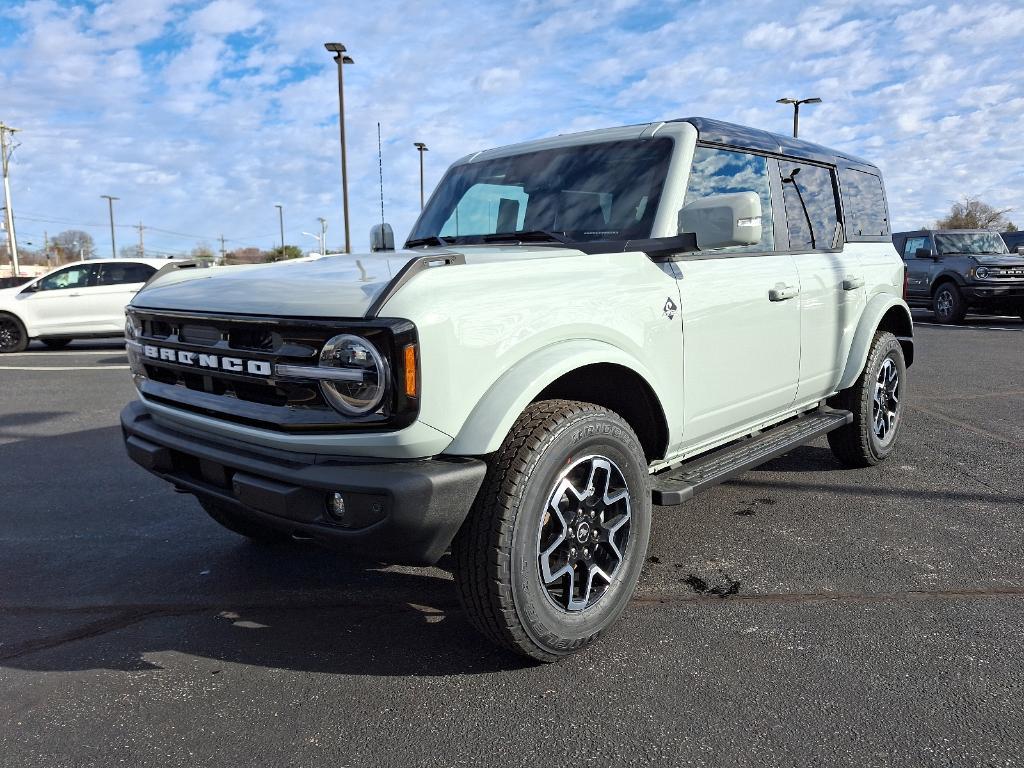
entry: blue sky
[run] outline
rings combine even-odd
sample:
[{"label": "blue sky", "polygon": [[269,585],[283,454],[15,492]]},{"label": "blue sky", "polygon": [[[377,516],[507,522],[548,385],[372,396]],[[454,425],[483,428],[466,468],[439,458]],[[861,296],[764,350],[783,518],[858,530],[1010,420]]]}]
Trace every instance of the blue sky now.
[{"label": "blue sky", "polygon": [[335,64],[322,43],[344,41],[357,63],[345,71],[353,245],[365,250],[368,230],[380,217],[376,123],[382,123],[386,215],[404,239],[418,210],[418,166],[413,141],[427,142],[426,183],[431,188],[451,162],[477,149],[570,131],[693,115],[711,116],[785,133],[790,130],[792,112],[774,102],[780,96],[820,96],[825,102],[802,113],[802,137],[866,157],[883,168],[896,228],[929,224],[965,193],[1016,211],[1017,224],[1024,224],[1024,62],[1020,46],[1024,9],[1022,2],[923,3],[897,0],[848,2],[665,2],[565,0],[402,2],[395,0],[266,0],[57,2],[53,0],[5,0],[0,9],[0,119],[22,130],[11,168],[19,241],[35,241],[74,225],[92,232],[101,255],[110,248],[104,194],[117,195],[118,246],[137,240],[132,224],[145,223],[147,247],[184,252],[201,243],[270,248],[279,240],[275,202],[284,205],[287,241],[312,249],[317,216],[329,219],[328,243],[342,242]]}]

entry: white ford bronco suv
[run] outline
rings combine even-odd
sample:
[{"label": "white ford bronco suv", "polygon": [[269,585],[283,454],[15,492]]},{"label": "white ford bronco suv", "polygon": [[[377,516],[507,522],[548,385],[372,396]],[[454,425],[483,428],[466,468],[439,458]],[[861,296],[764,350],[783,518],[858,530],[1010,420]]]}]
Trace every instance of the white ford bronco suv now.
[{"label": "white ford bronco suv", "polygon": [[308,539],[382,562],[432,565],[450,550],[456,585],[470,621],[490,640],[538,660],[553,661],[591,643],[619,617],[635,588],[646,555],[653,504],[670,505],[823,434],[844,465],[869,467],[890,455],[899,430],[914,342],[902,261],[893,246],[879,170],[868,163],[809,143],[709,119],[693,118],[563,136],[471,154],[448,169],[402,250],[167,274],[140,291],[128,309],[128,351],[139,398],[122,411],[123,432],[131,459],[196,498],[219,524],[257,541]]}]

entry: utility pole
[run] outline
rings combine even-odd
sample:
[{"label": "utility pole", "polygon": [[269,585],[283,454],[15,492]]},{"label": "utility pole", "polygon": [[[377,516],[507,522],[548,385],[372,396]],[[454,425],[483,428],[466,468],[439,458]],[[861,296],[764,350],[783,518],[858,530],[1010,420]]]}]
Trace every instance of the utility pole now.
[{"label": "utility pole", "polygon": [[113,205],[113,201],[120,199],[117,197],[106,195],[99,196],[108,200],[110,222],[112,253],[112,258],[117,259],[114,222]]},{"label": "utility pole", "polygon": [[424,207],[424,152],[429,151],[424,142],[415,142],[414,145],[419,153],[420,186],[420,193],[421,211]]},{"label": "utility pole", "polygon": [[134,227],[139,231],[139,258],[144,258],[144,237],[143,233],[145,228],[142,222]]},{"label": "utility pole", "polygon": [[279,214],[280,234],[281,240],[281,258],[283,259],[285,256],[284,227],[283,222],[283,208],[281,204],[275,204],[275,206],[278,210]]},{"label": "utility pole", "polygon": [[344,97],[343,74],[344,65],[355,63],[351,56],[346,55],[346,47],[340,43],[325,43],[325,48],[332,53],[337,64],[339,101],[339,118],[341,153],[341,161],[343,196],[343,214],[345,234],[345,253],[351,253],[351,246],[349,212],[345,128]]},{"label": "utility pole", "polygon": [[49,266],[50,258],[49,248],[48,231],[44,230],[44,255],[46,259],[48,267]]},{"label": "utility pole", "polygon": [[792,104],[794,108],[793,121],[793,137],[798,139],[799,123],[799,109],[801,104],[818,104],[823,101],[817,97],[805,99],[782,98],[778,99],[776,103],[785,104]]},{"label": "utility pole", "polygon": [[221,264],[223,265],[226,258],[225,238],[222,233],[219,238],[221,246],[220,248],[221,260]]},{"label": "utility pole", "polygon": [[5,212],[8,247],[12,265],[12,276],[16,277],[20,275],[20,269],[18,257],[16,235],[14,225],[14,220],[9,181],[9,159],[14,150],[14,146],[9,146],[9,137],[19,130],[0,122],[0,161],[2,161],[2,170],[5,201]]},{"label": "utility pole", "polygon": [[326,255],[326,240],[327,222],[324,217],[319,217],[318,220],[320,224],[321,228],[321,236],[320,240],[321,246],[321,255]]}]

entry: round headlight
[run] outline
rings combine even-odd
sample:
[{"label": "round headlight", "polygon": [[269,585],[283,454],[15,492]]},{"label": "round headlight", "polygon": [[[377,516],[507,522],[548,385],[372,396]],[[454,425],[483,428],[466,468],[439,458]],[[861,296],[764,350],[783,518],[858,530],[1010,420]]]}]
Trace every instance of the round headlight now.
[{"label": "round headlight", "polygon": [[990,276],[990,272],[989,268],[982,266],[975,269],[975,276],[979,279],[986,279]]},{"label": "round headlight", "polygon": [[342,334],[327,341],[320,354],[319,366],[337,369],[337,376],[321,382],[321,390],[331,405],[344,414],[355,416],[367,414],[376,409],[384,398],[388,377],[388,372],[385,361],[374,345],[361,337],[349,334]]}]

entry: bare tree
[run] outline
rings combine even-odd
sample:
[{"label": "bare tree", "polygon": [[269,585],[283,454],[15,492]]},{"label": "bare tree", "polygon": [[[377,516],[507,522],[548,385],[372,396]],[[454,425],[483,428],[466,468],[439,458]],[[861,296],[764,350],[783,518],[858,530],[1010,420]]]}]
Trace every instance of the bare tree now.
[{"label": "bare tree", "polygon": [[56,235],[51,241],[53,251],[57,256],[58,262],[79,260],[80,256],[87,259],[95,256],[95,246],[92,236],[86,232],[78,230],[67,230]]},{"label": "bare tree", "polygon": [[936,229],[983,229],[995,231],[1017,231],[1017,227],[1006,216],[1013,208],[998,209],[976,198],[966,196],[961,200],[953,203],[948,216],[936,222]]}]

